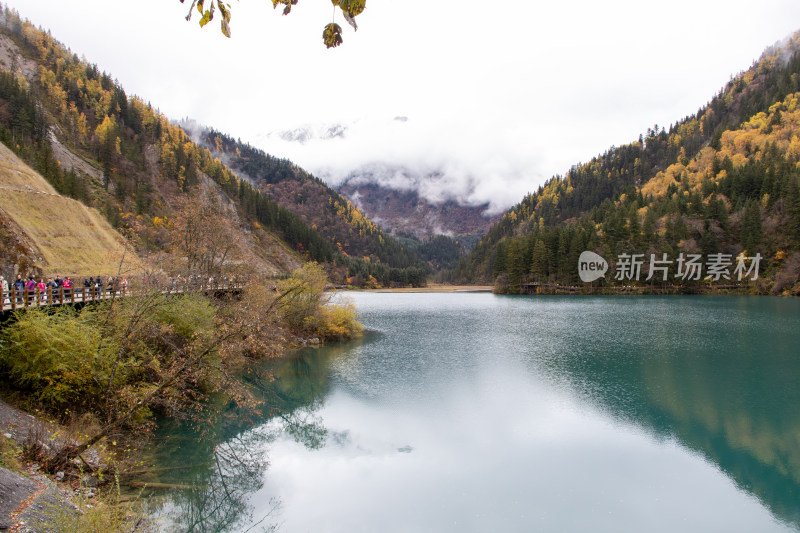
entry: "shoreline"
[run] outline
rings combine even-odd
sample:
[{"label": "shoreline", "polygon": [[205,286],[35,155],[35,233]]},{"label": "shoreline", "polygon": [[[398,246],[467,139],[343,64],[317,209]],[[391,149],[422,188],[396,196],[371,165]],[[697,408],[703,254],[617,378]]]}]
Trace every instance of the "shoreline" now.
[{"label": "shoreline", "polygon": [[542,287],[539,291],[531,290],[522,290],[518,291],[500,290],[491,285],[437,285],[424,287],[380,288],[369,289],[365,288],[357,288],[337,289],[336,292],[362,292],[392,294],[413,293],[491,293],[499,295],[536,296],[651,296],[655,295],[688,296],[698,295],[705,296],[739,295],[789,297],[800,297],[800,293],[794,293],[785,291],[779,294],[773,294],[749,287],[743,286],[733,288],[729,287],[689,287],[677,286],[673,287],[629,286],[586,287],[572,286],[558,286]]},{"label": "shoreline", "polygon": [[356,292],[393,293],[478,293],[493,292],[494,287],[490,285],[439,285],[433,284],[426,287],[383,288],[369,289],[347,289],[345,290]]}]

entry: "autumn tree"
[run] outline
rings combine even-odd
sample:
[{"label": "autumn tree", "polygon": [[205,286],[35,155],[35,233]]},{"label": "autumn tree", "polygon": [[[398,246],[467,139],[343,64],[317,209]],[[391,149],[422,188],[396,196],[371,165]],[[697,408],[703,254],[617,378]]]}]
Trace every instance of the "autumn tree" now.
[{"label": "autumn tree", "polygon": [[119,130],[117,123],[113,115],[105,117],[95,130],[95,135],[97,139],[97,152],[98,158],[103,165],[104,181],[105,187],[107,190],[112,173],[115,169],[115,160],[120,148],[120,139],[118,134]]},{"label": "autumn tree", "polygon": [[67,407],[95,412],[101,416],[102,426],[78,444],[67,444],[46,460],[49,471],[62,470],[91,446],[126,428],[141,431],[156,410],[170,416],[203,419],[208,416],[208,395],[221,393],[241,407],[254,407],[256,401],[235,369],[243,360],[273,356],[287,345],[285,334],[318,335],[324,339],[343,339],[359,336],[362,329],[351,306],[331,305],[325,274],[319,265],[310,263],[275,288],[265,282],[251,283],[241,298],[231,297],[224,301],[212,301],[201,292],[176,294],[164,291],[157,285],[139,287],[135,296],[76,311],[65,309],[53,314],[37,309],[21,314],[15,324],[4,331],[0,340],[0,365],[18,386],[29,387],[47,407],[57,410]]},{"label": "autumn tree", "polygon": [[172,249],[184,259],[185,263],[182,269],[185,274],[202,276],[203,278],[218,277],[224,273],[234,252],[240,244],[241,234],[235,226],[232,208],[226,208],[215,194],[200,191],[196,191],[181,201],[181,206],[176,212],[171,224]]},{"label": "autumn tree", "polygon": [[[278,309],[297,295],[296,289],[279,293],[261,290],[260,297],[249,300],[245,309],[227,306],[219,307],[201,293],[166,293],[157,285],[137,287],[136,296],[85,308],[78,312],[66,308],[54,313],[36,309],[20,313],[14,325],[3,331],[0,346],[0,365],[15,385],[30,390],[45,408],[56,412],[65,409],[97,413],[103,425],[79,444],[67,444],[46,460],[53,471],[61,469],[103,438],[134,428],[141,434],[145,432],[154,410],[175,417],[199,417],[209,394],[222,393],[244,407],[253,401],[241,381],[232,370],[244,352],[240,343],[257,340],[252,336],[258,323],[269,333],[282,327]],[[250,352],[267,356],[275,352],[273,344],[271,350]]]},{"label": "autumn tree", "polygon": [[350,303],[331,304],[332,293],[325,290],[330,285],[326,274],[321,265],[314,262],[309,262],[287,279],[279,282],[277,289],[280,294],[291,294],[279,310],[284,322],[289,326],[293,333],[303,336],[313,335],[326,339],[345,339],[359,336],[362,329],[357,321],[354,307]]}]

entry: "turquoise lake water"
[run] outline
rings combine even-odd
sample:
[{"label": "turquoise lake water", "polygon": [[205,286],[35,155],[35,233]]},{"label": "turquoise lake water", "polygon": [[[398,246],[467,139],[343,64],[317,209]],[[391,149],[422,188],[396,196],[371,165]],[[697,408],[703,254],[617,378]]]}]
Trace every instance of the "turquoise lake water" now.
[{"label": "turquoise lake water", "polygon": [[362,532],[610,531],[797,532],[800,522],[800,300],[738,297],[514,297],[483,293],[415,294],[350,293],[370,334],[361,341],[302,351],[269,367],[276,380],[257,382],[267,403],[263,415],[226,430],[225,438],[205,440],[184,430],[166,429],[160,433],[163,465],[203,465],[173,474],[167,481],[195,484],[198,490],[176,492],[163,510],[165,529],[207,531]]}]

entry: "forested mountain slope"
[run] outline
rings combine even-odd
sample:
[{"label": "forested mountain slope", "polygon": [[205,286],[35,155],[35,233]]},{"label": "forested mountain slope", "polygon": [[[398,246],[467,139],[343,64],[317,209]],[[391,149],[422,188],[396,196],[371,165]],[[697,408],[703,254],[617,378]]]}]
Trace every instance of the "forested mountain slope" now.
[{"label": "forested mountain slope", "polygon": [[506,213],[456,270],[456,277],[463,280],[498,281],[499,289],[510,292],[521,290],[520,284],[532,282],[578,284],[578,257],[583,250],[592,250],[612,260],[620,254],[666,254],[674,259],[681,253],[762,255],[761,273],[767,277],[755,290],[778,292],[794,289],[800,270],[800,196],[797,189],[800,176],[800,54],[800,32],[781,45],[770,48],[749,69],[732,79],[704,108],[665,129],[656,126],[627,146],[613,147],[590,162],[574,166],[563,176],[555,176]]},{"label": "forested mountain slope", "polygon": [[277,158],[227,135],[212,129],[204,128],[197,134],[202,145],[210,149],[213,154],[221,159],[240,176],[248,180],[259,190],[278,204],[297,214],[334,244],[336,250],[351,256],[361,257],[367,256],[397,267],[405,267],[413,265],[417,259],[410,252],[388,237],[354,205],[320,180],[288,160]]},{"label": "forested mountain slope", "polygon": [[[76,56],[47,33],[20,19],[14,11],[3,9],[0,35],[0,134],[0,140],[42,175],[58,192],[98,209],[113,226],[129,237],[139,253],[157,259],[162,253],[187,258],[192,254],[204,257],[192,267],[203,263],[207,274],[219,271],[222,265],[238,265],[238,273],[282,274],[300,265],[302,257],[325,261],[333,258],[333,251],[322,236],[238,178],[215,157],[191,141],[183,131],[141,99],[129,96],[109,75]],[[193,242],[191,254],[184,245],[190,217],[200,209],[224,222],[202,241]],[[214,238],[230,243],[223,252],[214,247]]]},{"label": "forested mountain slope", "polygon": [[430,268],[416,252],[385,233],[357,207],[317,178],[288,160],[272,156],[261,150],[221,132],[184,121],[185,129],[237,174],[277,204],[298,215],[300,219],[326,238],[334,252],[334,260],[350,283],[360,285],[369,280],[371,276],[383,284],[423,284]]},{"label": "forested mountain slope", "polygon": [[[312,209],[348,222],[341,240],[357,249],[358,256],[348,254],[335,234],[323,235],[314,220],[304,221],[304,211],[297,213],[280,205],[248,180],[241,178],[207,148],[196,144],[182,129],[141,99],[129,95],[111,76],[71,52],[52,37],[6,8],[0,14],[0,140],[44,177],[56,191],[98,209],[112,225],[131,238],[140,255],[147,255],[165,270],[205,270],[204,274],[220,273],[223,267],[237,274],[283,274],[296,268],[305,259],[329,264],[332,274],[382,283],[424,284],[428,267],[397,243],[384,238],[376,227],[346,202],[329,202],[331,195],[324,196],[325,206],[315,204]],[[304,178],[304,173],[287,161],[278,164]]]}]

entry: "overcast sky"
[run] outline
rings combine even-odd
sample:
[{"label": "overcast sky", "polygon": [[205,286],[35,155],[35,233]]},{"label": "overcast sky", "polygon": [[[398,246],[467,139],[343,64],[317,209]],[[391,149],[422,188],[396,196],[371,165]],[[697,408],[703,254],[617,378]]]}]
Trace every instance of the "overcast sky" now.
[{"label": "overcast sky", "polygon": [[[330,51],[322,44],[321,32],[333,15],[329,0],[301,0],[285,18],[266,0],[232,1],[232,40],[220,35],[217,19],[201,31],[196,14],[189,24],[184,20],[190,1],[166,0],[10,0],[6,3],[36,24],[49,29],[58,40],[117,78],[129,94],[137,94],[174,119],[189,117],[295,162],[334,184],[363,165],[403,166],[420,175],[439,170],[444,175],[424,189],[430,198],[453,196],[472,203],[490,202],[494,209],[507,208],[552,176],[613,146],[630,142],[655,123],[666,125],[696,111],[736,73],[748,67],[766,47],[800,29],[800,3],[796,0],[675,0],[668,2],[575,0],[562,2],[449,0],[369,0],[356,33],[336,14],[344,30],[344,45]],[[335,123],[345,126],[345,137],[289,142],[279,133],[301,129],[323,133]]]}]

